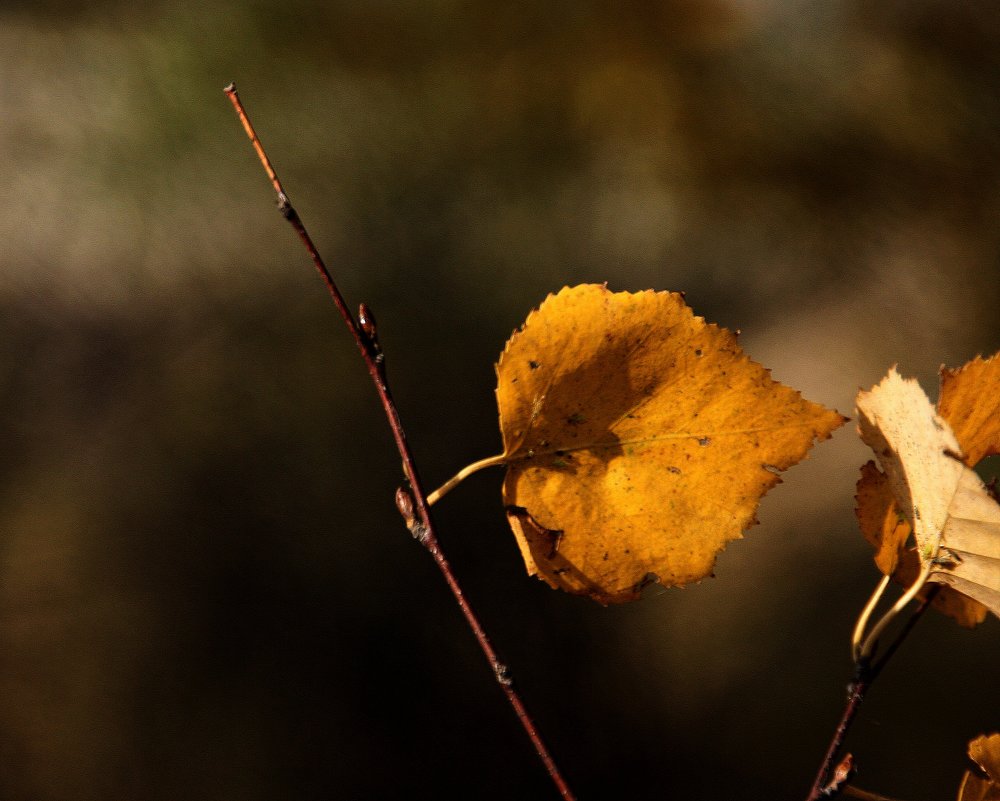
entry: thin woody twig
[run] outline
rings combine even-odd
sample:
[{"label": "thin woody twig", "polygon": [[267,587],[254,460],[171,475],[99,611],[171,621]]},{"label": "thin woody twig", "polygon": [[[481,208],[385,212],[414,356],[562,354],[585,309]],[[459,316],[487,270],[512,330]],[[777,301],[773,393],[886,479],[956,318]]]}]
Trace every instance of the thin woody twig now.
[{"label": "thin woody twig", "polygon": [[831,782],[831,774],[835,760],[843,744],[847,734],[871,685],[897,650],[929,606],[940,589],[940,585],[936,585],[929,590],[900,632],[887,649],[884,655],[875,663],[864,657],[857,662],[854,679],[848,687],[848,699],[811,789],[805,801],[816,801],[831,797],[841,791],[841,787]]},{"label": "thin woody twig", "polygon": [[344,299],[300,218],[292,206],[238,96],[235,86],[231,84],[223,89],[233,105],[278,197],[278,208],[299,236],[361,353],[380,400],[401,459],[406,483],[397,493],[396,503],[410,531],[432,556],[481,648],[497,680],[562,798],[571,801],[575,798],[546,747],[513,684],[509,669],[498,657],[483,627],[468,602],[440,546],[430,514],[427,498],[417,472],[416,465],[386,379],[384,356],[379,343],[376,324],[371,311],[362,303],[357,320],[349,310]]}]

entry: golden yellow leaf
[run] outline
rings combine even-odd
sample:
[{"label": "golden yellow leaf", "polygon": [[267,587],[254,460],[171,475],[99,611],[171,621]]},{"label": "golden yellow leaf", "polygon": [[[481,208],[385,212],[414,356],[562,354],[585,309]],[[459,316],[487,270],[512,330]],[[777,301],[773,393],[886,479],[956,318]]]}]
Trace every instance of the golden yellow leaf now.
[{"label": "golden yellow leaf", "polygon": [[[962,449],[947,421],[938,415],[916,381],[903,379],[893,368],[885,379],[870,391],[858,394],[859,428],[863,440],[875,451],[891,493],[875,487],[874,472],[864,470],[858,493],[859,519],[871,529],[871,521],[890,513],[892,499],[913,531],[921,568],[917,576],[927,575],[928,580],[942,583],[1000,615],[1000,506],[991,497],[974,471],[962,462]],[[968,626],[985,618],[985,609],[944,595],[940,606]],[[888,539],[883,525],[876,560],[883,572],[890,574],[891,559],[886,559],[886,552],[905,543],[905,535],[895,528]],[[900,581],[911,581],[910,570],[894,569]],[[906,566],[905,557],[897,562],[902,567]]]},{"label": "golden yellow leaf", "polygon": [[778,473],[803,459],[815,439],[824,439],[846,419],[770,379],[768,371],[745,356],[732,333],[694,316],[679,294],[663,292],[613,293],[600,285],[581,285],[550,295],[508,342],[498,364],[498,402],[504,454],[489,462],[509,465],[503,491],[509,519],[529,571],[554,586],[607,603],[634,599],[648,580],[679,586],[710,574],[718,551],[752,524],[760,497],[780,480]]},{"label": "golden yellow leaf", "polygon": [[982,774],[971,771],[966,772],[959,790],[958,801],[1000,801],[1000,732],[989,735],[983,735],[969,743],[968,756],[976,763]]}]

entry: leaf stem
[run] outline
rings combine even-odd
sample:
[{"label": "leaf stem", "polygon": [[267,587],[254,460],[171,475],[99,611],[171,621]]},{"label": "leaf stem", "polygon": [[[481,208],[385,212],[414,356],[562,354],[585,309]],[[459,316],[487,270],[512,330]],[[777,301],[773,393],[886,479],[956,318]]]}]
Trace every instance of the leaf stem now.
[{"label": "leaf stem", "polygon": [[[883,616],[873,628],[856,654],[856,660],[864,660],[869,659],[882,633],[891,622],[917,595],[927,582],[931,572],[929,566],[923,566],[917,578],[909,588]],[[887,582],[884,578],[881,586],[882,590]],[[873,599],[877,602],[878,596]],[[866,607],[866,611],[872,611]]]},{"label": "leaf stem", "polygon": [[465,479],[476,472],[486,468],[505,464],[508,458],[506,454],[501,454],[485,458],[467,465],[437,489],[427,495],[427,505],[432,506]]},{"label": "leaf stem", "polygon": [[871,616],[892,578],[886,574],[882,579],[864,607],[857,620],[852,637],[852,659],[856,664],[860,659],[864,634]]},{"label": "leaf stem", "polygon": [[349,310],[344,299],[300,218],[292,206],[238,96],[235,85],[231,84],[223,90],[232,103],[277,195],[279,210],[297,233],[361,353],[380,400],[400,456],[408,489],[397,492],[397,502],[411,532],[432,556],[475,637],[497,680],[558,791],[565,801],[576,800],[543,742],[519,695],[514,688],[509,669],[498,657],[483,627],[468,602],[441,548],[429,510],[429,504],[418,475],[413,455],[387,382],[384,359],[371,313],[363,304],[357,320]]}]

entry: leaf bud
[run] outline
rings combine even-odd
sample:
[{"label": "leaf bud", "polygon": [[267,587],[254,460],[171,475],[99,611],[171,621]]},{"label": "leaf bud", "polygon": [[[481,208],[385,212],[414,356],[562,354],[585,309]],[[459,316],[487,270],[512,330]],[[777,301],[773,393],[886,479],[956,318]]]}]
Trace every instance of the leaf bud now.
[{"label": "leaf bud", "polygon": [[371,310],[365,303],[361,303],[359,308],[358,319],[358,323],[362,332],[369,342],[374,343],[377,341],[377,333],[376,322]]},{"label": "leaf bud", "polygon": [[397,508],[409,528],[415,519],[414,502],[411,492],[403,485],[396,489],[395,500]]}]

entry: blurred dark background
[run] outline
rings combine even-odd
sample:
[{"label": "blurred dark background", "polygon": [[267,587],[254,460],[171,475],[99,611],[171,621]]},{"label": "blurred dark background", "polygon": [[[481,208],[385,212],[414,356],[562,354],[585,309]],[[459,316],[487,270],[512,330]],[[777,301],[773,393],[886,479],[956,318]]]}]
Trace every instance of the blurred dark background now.
[{"label": "blurred dark background", "polygon": [[[291,196],[353,304],[364,299],[376,312],[398,402],[428,486],[498,449],[493,364],[507,336],[548,293],[568,284],[607,281],[613,290],[676,289],[707,319],[743,331],[742,344],[780,380],[850,415],[856,388],[871,386],[895,362],[936,396],[936,368],[1000,349],[1000,9],[989,3],[731,0],[484,2],[477,0],[79,2],[7,2],[0,13],[0,138],[7,203],[0,226],[0,791],[2,799],[550,799],[555,797],[432,563],[404,530],[392,502],[400,467],[360,360],[289,228],[221,89],[236,80]],[[652,589],[640,603],[607,609],[528,579],[502,515],[499,471],[476,475],[437,510],[444,546],[580,799],[802,798],[845,699],[850,627],[879,577],[853,519],[854,480],[868,454],[848,424],[764,500],[757,527],[720,557],[716,577],[690,589]],[[861,767],[857,785],[909,801],[954,798],[969,738],[1000,727],[1000,626],[995,618],[971,632],[929,613],[877,684],[848,744]]]}]

